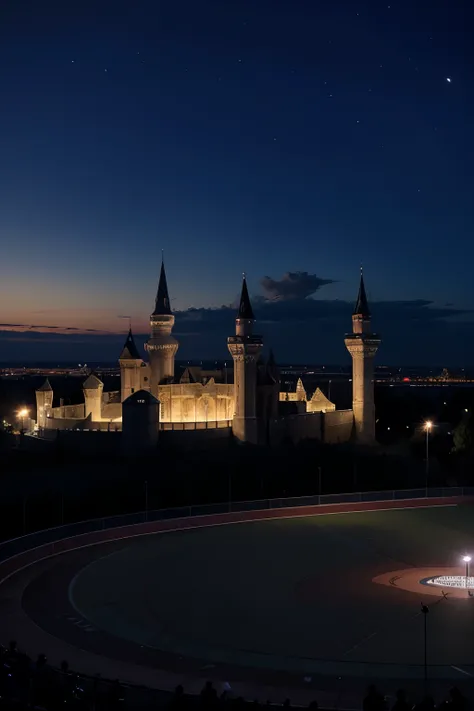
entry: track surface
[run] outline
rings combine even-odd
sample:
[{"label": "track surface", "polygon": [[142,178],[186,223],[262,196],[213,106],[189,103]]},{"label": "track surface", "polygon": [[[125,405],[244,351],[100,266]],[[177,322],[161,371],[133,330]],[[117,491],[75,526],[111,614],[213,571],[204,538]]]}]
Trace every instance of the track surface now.
[{"label": "track surface", "polygon": [[[42,572],[29,582],[22,598],[23,609],[40,627],[78,647],[115,659],[173,671],[195,671],[214,664],[221,674],[270,682],[278,669],[288,679],[310,674],[323,678],[333,676],[410,678],[422,675],[423,636],[419,594],[372,583],[372,578],[400,568],[457,566],[461,554],[474,548],[474,518],[469,506],[428,509],[374,512],[259,522],[156,535],[79,550],[41,563]],[[431,676],[458,678],[474,674],[474,600],[439,599],[430,602],[429,635],[429,659]]]}]

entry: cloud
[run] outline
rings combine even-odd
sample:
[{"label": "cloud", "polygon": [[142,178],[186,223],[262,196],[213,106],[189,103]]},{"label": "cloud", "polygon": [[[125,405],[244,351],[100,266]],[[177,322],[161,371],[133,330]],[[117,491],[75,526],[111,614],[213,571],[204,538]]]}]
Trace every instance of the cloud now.
[{"label": "cloud", "polygon": [[[251,296],[257,321],[256,330],[263,335],[265,347],[273,346],[279,362],[350,364],[350,358],[344,346],[344,334],[352,329],[351,316],[354,305],[352,301],[321,299],[319,292],[326,285],[335,282],[306,272],[288,272],[279,281],[267,276],[260,280],[263,294]],[[379,363],[423,365],[470,365],[474,348],[474,320],[470,309],[455,308],[453,304],[439,306],[431,299],[380,301],[371,303],[373,329],[381,334],[382,342],[377,359]],[[22,324],[0,324],[0,342],[3,361],[27,359],[31,360],[116,361],[123,344],[124,334],[96,330],[54,326],[34,326]],[[235,332],[236,306],[229,303],[218,308],[195,307],[175,312],[176,321],[174,332],[179,341],[178,359],[230,359],[226,339]],[[137,345],[141,350],[148,336],[143,321],[140,335],[134,328]]]},{"label": "cloud", "polygon": [[23,332],[56,333],[67,333],[71,332],[84,333],[91,333],[104,334],[111,332],[99,329],[88,328],[68,327],[56,325],[23,324],[0,323],[0,330],[4,331],[19,332]]},{"label": "cloud", "polygon": [[268,276],[263,277],[260,282],[263,290],[263,298],[270,301],[286,301],[294,299],[304,299],[316,293],[321,287],[335,282],[331,279],[323,279],[314,274],[306,272],[286,272],[280,280],[276,280]]}]

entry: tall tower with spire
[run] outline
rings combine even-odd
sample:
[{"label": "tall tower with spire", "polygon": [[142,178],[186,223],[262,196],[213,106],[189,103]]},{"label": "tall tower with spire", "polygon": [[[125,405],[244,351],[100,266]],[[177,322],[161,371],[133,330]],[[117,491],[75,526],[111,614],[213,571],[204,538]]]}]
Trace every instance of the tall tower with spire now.
[{"label": "tall tower with spire", "polygon": [[353,359],[353,374],[352,378],[353,396],[353,408],[355,429],[357,441],[363,444],[373,444],[375,440],[374,374],[374,357],[381,342],[379,336],[371,331],[371,316],[367,300],[363,275],[361,270],[359,293],[352,317],[353,332],[345,336],[345,344]]},{"label": "tall tower with spire", "polygon": [[239,308],[236,320],[236,335],[228,338],[228,348],[234,360],[234,404],[233,433],[240,441],[256,444],[258,439],[257,418],[257,400],[256,396],[257,386],[257,364],[263,345],[262,337],[253,333],[255,319],[249,297],[245,275],[244,274]]},{"label": "tall tower with spire", "polygon": [[158,397],[158,384],[174,377],[174,366],[175,356],[179,346],[178,342],[171,334],[175,319],[171,309],[164,264],[162,259],[160,275],[154,310],[150,317],[151,335],[145,346],[149,355],[150,367],[150,388],[153,395]]}]

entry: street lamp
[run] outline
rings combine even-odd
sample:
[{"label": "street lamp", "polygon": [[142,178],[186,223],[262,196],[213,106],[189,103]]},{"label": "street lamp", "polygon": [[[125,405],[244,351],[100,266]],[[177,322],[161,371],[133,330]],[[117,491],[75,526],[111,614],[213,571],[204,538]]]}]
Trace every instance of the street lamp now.
[{"label": "street lamp", "polygon": [[428,481],[429,471],[429,434],[432,428],[432,421],[426,421],[424,426],[426,433],[426,460],[425,483],[425,495],[427,496]]},{"label": "street lamp", "polygon": [[429,613],[429,607],[421,602],[421,612],[424,618],[424,685],[425,695],[427,695],[428,689],[428,675],[427,652],[427,616]]},{"label": "street lamp", "polygon": [[471,560],[471,556],[467,555],[464,555],[462,559],[465,564],[465,568],[466,586],[466,590],[468,587],[469,569],[469,565]]},{"label": "street lamp", "polygon": [[24,408],[18,412],[18,415],[21,419],[22,425],[21,430],[23,433],[24,429],[24,418],[28,416],[28,409]]}]

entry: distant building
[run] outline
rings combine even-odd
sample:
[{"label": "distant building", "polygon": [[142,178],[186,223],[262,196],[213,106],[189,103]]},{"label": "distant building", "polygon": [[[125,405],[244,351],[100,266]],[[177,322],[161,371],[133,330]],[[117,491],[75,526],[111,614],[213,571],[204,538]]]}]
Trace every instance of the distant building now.
[{"label": "distant building", "polygon": [[293,393],[280,392],[280,374],[272,352],[266,361],[262,358],[263,340],[254,330],[256,322],[244,276],[234,335],[228,338],[228,347],[234,362],[233,379],[221,370],[205,371],[198,367],[187,367],[178,380],[175,374],[175,358],[180,344],[172,333],[175,319],[171,307],[164,264],[162,263],[154,309],[150,317],[151,335],[145,345],[148,363],[141,358],[130,329],[119,357],[121,380],[120,391],[104,391],[103,382],[94,374],[89,374],[83,385],[84,403],[53,407],[53,391],[48,380],[36,391],[38,436],[51,436],[52,431],[80,432],[83,437],[90,431],[121,432],[124,448],[130,454],[135,440],[141,452],[156,446],[159,435],[171,431],[182,434],[183,439],[190,432],[225,430],[239,441],[254,444],[275,444],[285,439],[297,441],[308,437],[331,443],[346,441],[353,437],[366,445],[374,442],[375,430],[373,357],[381,340],[370,331],[370,316],[362,274],[357,302],[353,317],[353,333],[346,336],[345,343],[353,359],[353,410],[338,410],[319,388],[309,397],[300,378]]}]

